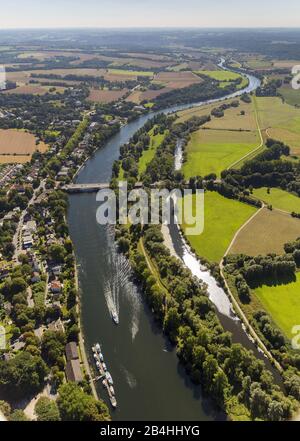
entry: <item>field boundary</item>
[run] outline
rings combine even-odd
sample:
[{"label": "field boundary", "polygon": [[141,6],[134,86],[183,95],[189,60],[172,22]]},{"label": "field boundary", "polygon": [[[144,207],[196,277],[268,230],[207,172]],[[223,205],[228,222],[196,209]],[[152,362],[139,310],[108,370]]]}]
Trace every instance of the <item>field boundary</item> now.
[{"label": "field boundary", "polygon": [[236,165],[243,161],[248,157],[252,155],[256,152],[263,147],[264,141],[262,134],[260,125],[258,117],[258,113],[256,103],[255,98],[253,98],[253,105],[255,116],[255,118],[257,126],[257,130],[259,134],[260,140],[260,145],[253,150],[252,150],[237,161],[236,161],[227,168],[226,170],[228,170],[232,168]]}]

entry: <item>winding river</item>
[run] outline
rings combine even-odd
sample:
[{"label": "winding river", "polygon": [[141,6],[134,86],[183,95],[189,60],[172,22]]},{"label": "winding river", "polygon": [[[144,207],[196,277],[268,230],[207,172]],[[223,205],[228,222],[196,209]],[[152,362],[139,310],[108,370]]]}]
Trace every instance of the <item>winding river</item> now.
[{"label": "winding river", "polygon": [[[118,408],[111,413],[114,420],[191,420],[197,421],[225,419],[224,415],[216,412],[209,399],[203,395],[200,387],[193,385],[179,363],[174,349],[170,345],[155,322],[137,287],[132,283],[130,266],[122,256],[116,253],[112,230],[96,223],[97,204],[95,194],[84,193],[70,195],[69,200],[68,221],[77,259],[81,296],[83,329],[87,353],[91,357],[91,347],[96,341],[101,343],[105,360],[114,381]],[[177,254],[192,271],[195,275],[205,280],[208,285],[210,298],[216,305],[220,319],[226,329],[233,333],[233,340],[256,350],[258,356],[263,357],[257,351],[243,330],[240,323],[232,313],[230,304],[224,292],[217,285],[214,279],[201,266],[191,253],[179,234],[177,227],[170,225],[170,237]],[[130,137],[155,113],[150,113],[125,126],[98,151],[87,162],[77,177],[77,183],[105,182],[110,180],[113,162],[118,159],[120,146],[129,141]],[[250,92],[259,86],[259,79],[249,75],[249,84],[244,90],[231,94],[226,98],[232,98],[244,92]],[[164,111],[168,113],[218,101],[211,100],[191,105],[174,106]],[[120,319],[119,327],[113,324],[109,311],[112,305],[118,310]],[[106,400],[106,394],[100,382],[97,386],[100,397]],[[180,147],[177,156],[177,167],[180,165]]]}]

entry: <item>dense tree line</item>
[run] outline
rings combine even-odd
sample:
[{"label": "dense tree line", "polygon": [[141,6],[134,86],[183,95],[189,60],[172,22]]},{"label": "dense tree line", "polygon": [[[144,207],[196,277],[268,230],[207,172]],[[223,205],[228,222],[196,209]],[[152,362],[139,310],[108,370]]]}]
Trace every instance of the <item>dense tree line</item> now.
[{"label": "dense tree line", "polygon": [[290,148],[282,142],[270,139],[266,143],[267,149],[258,155],[253,159],[244,163],[240,169],[232,169],[223,171],[221,175],[224,184],[230,188],[234,187],[239,191],[253,187],[258,188],[265,186],[268,187],[280,187],[288,191],[294,192],[300,195],[300,186],[299,182],[300,168],[300,163],[289,161],[281,158],[290,154]]},{"label": "dense tree line", "polygon": [[188,87],[180,89],[175,89],[166,93],[159,95],[155,100],[154,109],[160,109],[169,107],[178,104],[186,104],[199,101],[203,101],[211,99],[220,98],[236,90],[236,83],[231,83],[224,88],[218,88],[218,81],[212,80],[211,78],[205,80],[199,84],[194,84]]}]

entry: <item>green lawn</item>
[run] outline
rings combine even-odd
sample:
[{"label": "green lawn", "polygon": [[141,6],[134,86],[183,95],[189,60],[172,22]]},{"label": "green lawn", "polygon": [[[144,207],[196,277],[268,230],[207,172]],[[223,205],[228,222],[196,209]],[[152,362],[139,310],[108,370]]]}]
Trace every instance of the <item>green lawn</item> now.
[{"label": "green lawn", "polygon": [[255,197],[256,197],[268,204],[272,205],[275,208],[290,212],[295,212],[300,213],[300,198],[292,194],[280,189],[276,188],[270,188],[270,193],[268,194],[266,186],[259,189],[254,189],[253,193]]},{"label": "green lawn", "polygon": [[150,140],[150,146],[148,150],[144,150],[140,159],[139,162],[138,170],[140,175],[146,171],[147,166],[151,161],[154,157],[157,149],[164,139],[166,135],[166,131],[163,135],[159,133],[156,135],[153,134],[154,128],[150,130],[149,134],[151,139]]},{"label": "green lawn", "polygon": [[269,286],[263,286],[254,290],[255,294],[259,299],[267,311],[269,312],[273,319],[289,339],[293,336],[292,329],[295,325],[300,325],[300,273],[297,273],[296,281],[285,285]]},{"label": "green lawn", "polygon": [[215,173],[219,176],[222,171],[229,167],[244,156],[256,148],[261,143],[257,132],[236,131],[226,130],[206,130],[200,129],[192,134],[191,139],[186,148],[187,154],[187,160],[184,164],[183,169],[186,178],[199,175],[204,176],[211,173]]},{"label": "green lawn", "polygon": [[[191,245],[199,255],[204,257],[211,261],[219,262],[222,258],[234,236],[236,232],[255,212],[256,208],[250,206],[232,199],[228,199],[215,192],[206,192],[204,198],[204,229],[203,233],[197,236],[188,236]],[[183,230],[186,231],[186,225],[183,225]],[[195,196],[193,196],[193,203],[195,203]],[[186,196],[189,198],[192,196]]]}]

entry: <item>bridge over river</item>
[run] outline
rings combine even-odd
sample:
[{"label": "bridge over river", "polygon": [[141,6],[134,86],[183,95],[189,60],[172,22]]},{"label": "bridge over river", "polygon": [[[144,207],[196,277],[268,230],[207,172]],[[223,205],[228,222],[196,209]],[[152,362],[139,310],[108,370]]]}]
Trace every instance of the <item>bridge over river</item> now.
[{"label": "bridge over river", "polygon": [[[93,192],[98,192],[99,190],[106,189],[110,188],[110,183],[108,182],[106,183],[97,183],[77,184],[69,184],[62,187],[62,191],[63,190],[69,193]],[[135,188],[140,188],[144,185],[140,182],[137,182],[134,187]]]}]

